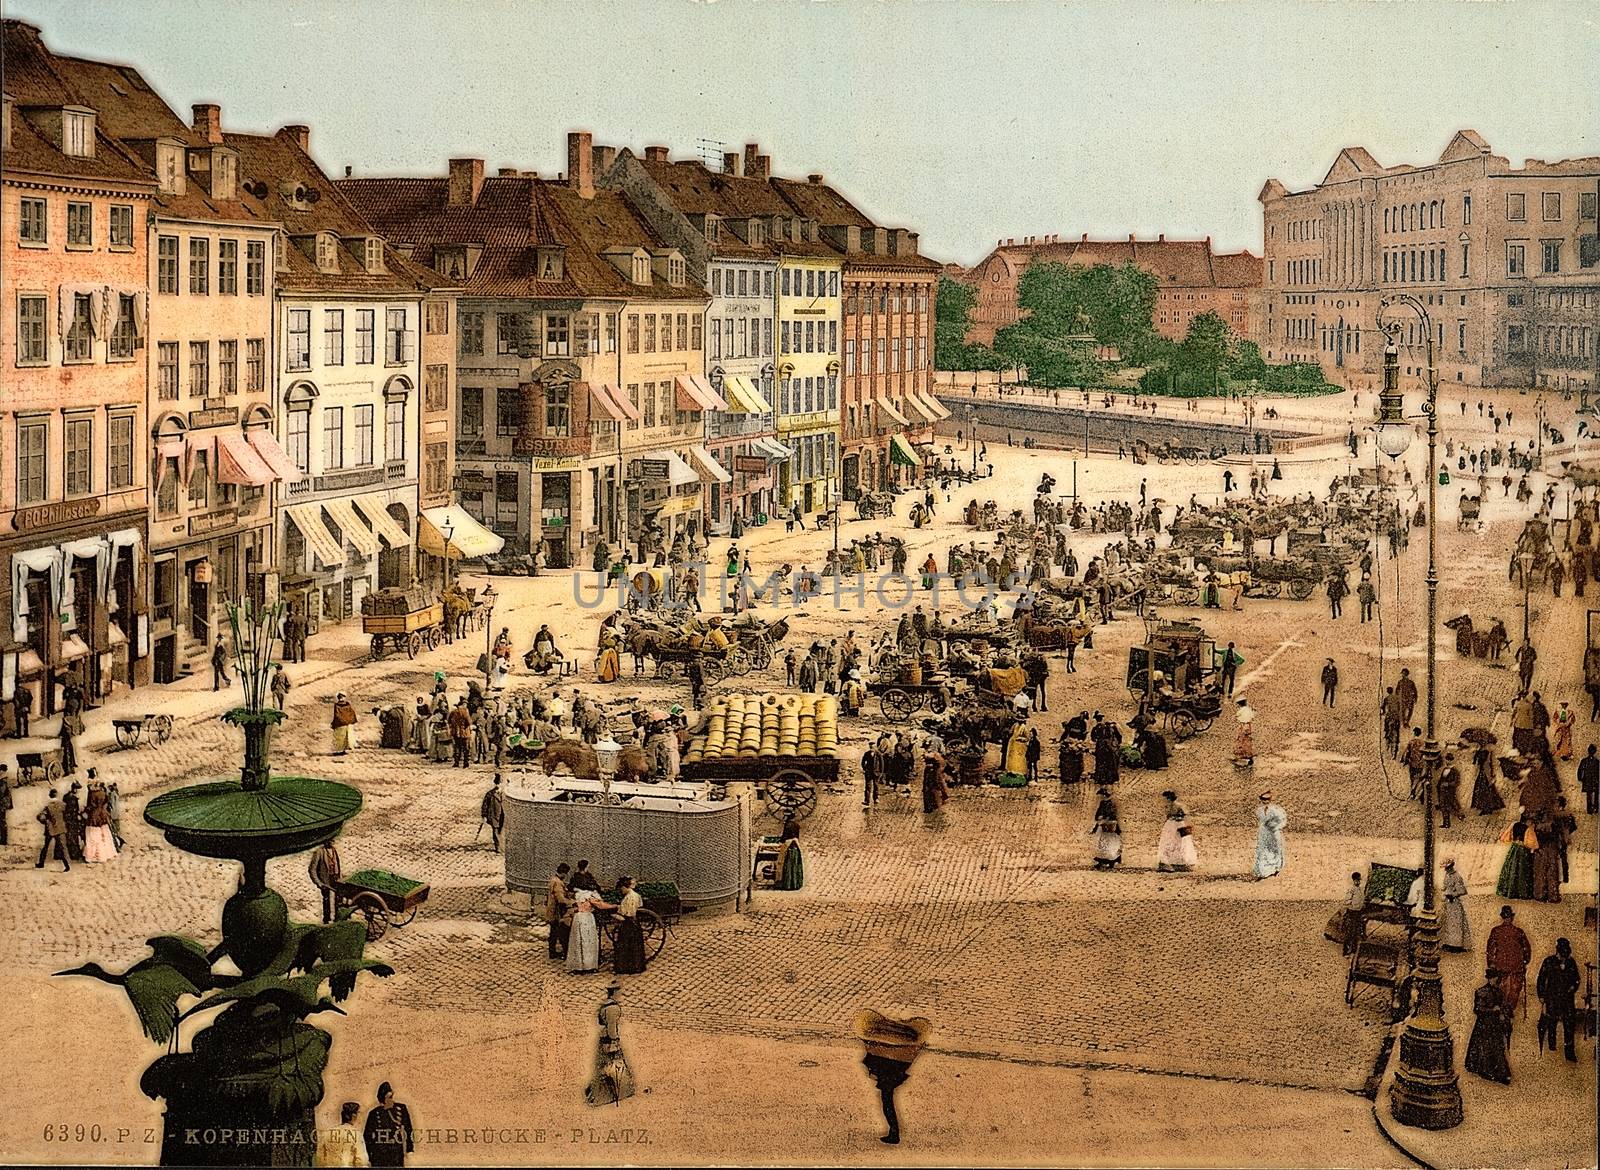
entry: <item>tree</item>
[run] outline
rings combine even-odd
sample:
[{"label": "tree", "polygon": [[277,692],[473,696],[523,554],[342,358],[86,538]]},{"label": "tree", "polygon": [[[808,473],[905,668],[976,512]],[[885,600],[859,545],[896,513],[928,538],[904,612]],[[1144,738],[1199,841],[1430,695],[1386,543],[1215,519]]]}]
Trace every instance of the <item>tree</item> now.
[{"label": "tree", "polygon": [[1235,347],[1232,362],[1229,369],[1229,377],[1236,381],[1264,381],[1267,376],[1267,366],[1256,343],[1249,341],[1239,341]]},{"label": "tree", "polygon": [[941,277],[935,303],[934,366],[940,370],[989,370],[1002,368],[1003,363],[990,347],[966,341],[966,335],[970,327],[971,313],[976,303],[976,289],[947,277]]},{"label": "tree", "polygon": [[1155,277],[1132,264],[1086,266],[1036,262],[1025,271],[1018,288],[1019,321],[1033,337],[1061,339],[1076,336],[1091,336],[1097,345],[1116,348],[1123,363],[1140,364],[1156,336],[1152,324],[1157,288]]},{"label": "tree", "polygon": [[1209,373],[1214,389],[1221,371],[1230,364],[1233,354],[1234,338],[1228,325],[1219,315],[1208,311],[1192,319],[1180,349],[1184,362],[1193,368]]}]

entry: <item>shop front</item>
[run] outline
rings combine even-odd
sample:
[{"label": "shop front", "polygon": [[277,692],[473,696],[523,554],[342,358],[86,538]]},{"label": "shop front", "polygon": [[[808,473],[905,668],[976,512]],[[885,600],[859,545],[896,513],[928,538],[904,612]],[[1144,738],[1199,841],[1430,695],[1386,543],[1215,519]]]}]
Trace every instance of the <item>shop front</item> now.
[{"label": "shop front", "polygon": [[374,589],[404,587],[412,581],[415,490],[413,486],[286,505],[280,539],[280,587],[285,601],[306,619],[308,635],[316,632],[323,623],[343,621],[360,613],[362,599]]}]

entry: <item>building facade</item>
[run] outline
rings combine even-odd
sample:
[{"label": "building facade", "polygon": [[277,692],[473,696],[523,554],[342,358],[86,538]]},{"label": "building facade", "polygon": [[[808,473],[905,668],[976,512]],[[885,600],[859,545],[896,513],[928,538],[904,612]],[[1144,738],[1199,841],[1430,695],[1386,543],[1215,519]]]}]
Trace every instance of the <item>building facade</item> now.
[{"label": "building facade", "polygon": [[990,255],[967,272],[964,279],[976,290],[968,341],[989,345],[998,331],[1018,319],[1018,287],[1022,274],[1034,261],[1086,266],[1133,264],[1153,274],[1158,284],[1152,322],[1156,331],[1171,340],[1182,340],[1193,317],[1209,312],[1221,317],[1239,338],[1255,337],[1253,292],[1262,284],[1262,259],[1249,252],[1215,253],[1209,236],[1202,240],[1168,240],[1164,234],[1151,241],[1129,235],[1126,240],[1066,240],[1053,235],[1001,241]]},{"label": "building facade", "polygon": [[[1600,193],[1600,157],[1527,162],[1514,168],[1474,131],[1462,130],[1433,164],[1383,167],[1362,147],[1343,149],[1317,187],[1294,193],[1274,179],[1261,189],[1266,273],[1258,342],[1268,361],[1316,361],[1330,380],[1357,389],[1376,388],[1381,378],[1383,341],[1375,332],[1378,307],[1387,294],[1410,294],[1422,303],[1431,317],[1440,382],[1592,394],[1600,355],[1600,251],[1596,235],[1596,206]],[[1408,374],[1421,374],[1425,363],[1419,322],[1403,312],[1394,318],[1404,328],[1402,364]]]},{"label": "building facade", "polygon": [[792,214],[777,218],[774,245],[779,257],[777,308],[778,350],[776,420],[778,441],[793,452],[778,468],[777,496],[780,507],[798,508],[802,514],[829,508],[840,495],[840,409],[842,285],[842,260],[821,241],[818,221]]},{"label": "building facade", "polygon": [[34,714],[57,711],[68,679],[82,683],[92,703],[117,687],[149,682],[149,620],[146,580],[148,456],[144,347],[148,336],[147,221],[156,186],[139,159],[102,128],[97,112],[31,26],[8,20],[4,26],[3,166],[0,170],[0,303],[5,304],[0,339],[5,371],[0,404],[0,607],[7,618],[0,647],[0,706],[7,728],[17,688],[29,690]]}]

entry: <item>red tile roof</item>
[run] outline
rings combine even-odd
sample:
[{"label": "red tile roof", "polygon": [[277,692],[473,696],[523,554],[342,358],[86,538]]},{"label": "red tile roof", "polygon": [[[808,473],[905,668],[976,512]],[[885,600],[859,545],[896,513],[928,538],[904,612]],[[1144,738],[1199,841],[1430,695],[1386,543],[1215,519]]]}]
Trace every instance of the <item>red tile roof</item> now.
[{"label": "red tile roof", "polygon": [[[1001,245],[990,256],[1002,256],[1008,265],[1019,272],[1035,262],[1050,262],[1077,265],[1133,263],[1156,275],[1160,287],[1198,288],[1205,287],[1241,287],[1261,284],[1260,259],[1247,251],[1220,257],[1212,253],[1210,240],[1142,240],[1131,238],[1118,240],[1076,239]],[[988,262],[987,258],[969,272],[974,272]]]},{"label": "red tile roof", "polygon": [[[880,227],[835,189],[825,183],[774,178],[771,185],[798,213],[829,227],[857,227],[865,234]],[[827,240],[832,250],[852,266],[924,271],[931,274],[937,271],[940,266],[934,261],[918,254],[902,255],[862,251],[847,251],[838,240]]]}]

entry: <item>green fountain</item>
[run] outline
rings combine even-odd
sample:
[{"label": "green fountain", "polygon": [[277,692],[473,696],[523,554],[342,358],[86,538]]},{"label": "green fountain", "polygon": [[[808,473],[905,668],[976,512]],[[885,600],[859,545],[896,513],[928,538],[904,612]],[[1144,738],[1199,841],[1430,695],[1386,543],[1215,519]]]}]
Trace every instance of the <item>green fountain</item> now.
[{"label": "green fountain", "polygon": [[[283,616],[281,603],[258,608],[246,603],[228,606],[235,661],[246,702],[223,717],[245,733],[244,763],[240,778],[188,786],[159,795],[146,804],[145,819],[179,849],[205,857],[233,860],[243,865],[238,889],[222,907],[220,943],[213,948],[186,936],[164,935],[148,939],[152,953],[118,976],[92,963],[60,975],[87,975],[123,987],[147,1037],[169,1048],[142,1074],[141,1090],[165,1102],[162,1165],[310,1166],[315,1149],[315,1107],[320,1100],[331,1035],[305,1021],[311,1015],[331,1011],[352,992],[358,972],[392,975],[390,966],[364,958],[366,924],[346,917],[327,926],[291,922],[284,899],[265,883],[268,859],[305,851],[335,837],[362,806],[361,794],[350,786],[310,776],[272,776],[269,763],[270,732],[284,715],[268,704],[273,645]],[[214,1013],[210,1021],[193,1032],[186,1050],[180,1041],[183,1022]]]}]

